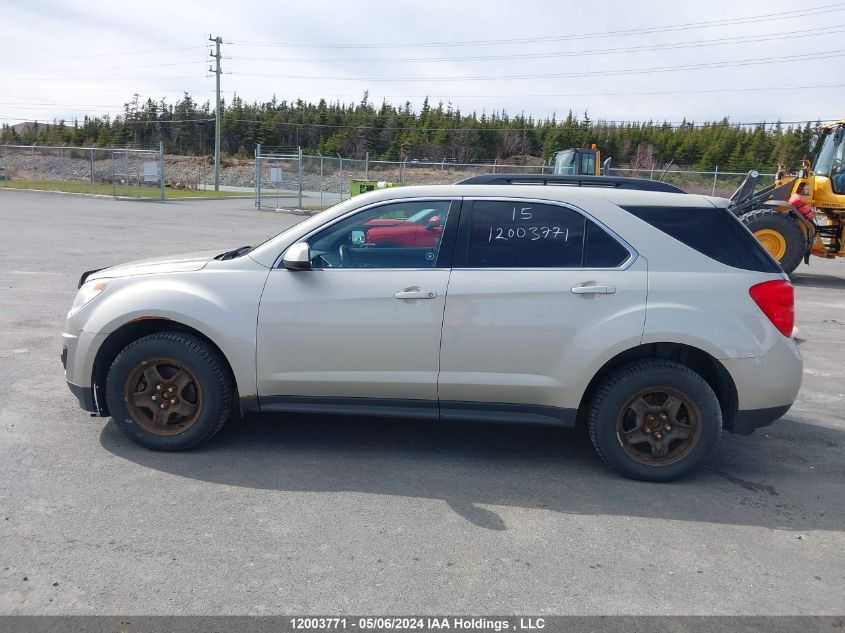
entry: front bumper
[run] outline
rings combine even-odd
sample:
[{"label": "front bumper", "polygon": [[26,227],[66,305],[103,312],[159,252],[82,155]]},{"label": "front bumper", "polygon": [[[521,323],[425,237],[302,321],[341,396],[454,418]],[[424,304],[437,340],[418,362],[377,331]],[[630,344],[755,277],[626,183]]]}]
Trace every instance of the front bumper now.
[{"label": "front bumper", "polygon": [[780,406],[762,409],[745,410],[737,411],[733,424],[728,430],[733,433],[741,435],[749,435],[759,428],[770,425],[775,421],[787,413],[791,405]]},{"label": "front bumper", "polygon": [[62,337],[61,361],[65,371],[66,381],[70,390],[79,402],[82,409],[91,412],[97,412],[97,407],[91,382],[93,363],[89,357],[92,351],[91,341],[92,335],[82,331],[72,319],[68,319]]},{"label": "front bumper", "polygon": [[98,411],[94,400],[92,387],[83,387],[67,381],[68,387],[73,394],[77,399],[82,409],[94,413]]}]

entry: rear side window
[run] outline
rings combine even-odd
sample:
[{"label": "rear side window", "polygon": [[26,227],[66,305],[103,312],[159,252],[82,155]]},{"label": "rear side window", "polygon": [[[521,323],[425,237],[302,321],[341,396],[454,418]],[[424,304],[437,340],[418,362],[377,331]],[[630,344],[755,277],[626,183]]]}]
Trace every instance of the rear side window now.
[{"label": "rear side window", "polygon": [[754,237],[728,210],[724,208],[625,206],[625,210],[693,249],[719,262],[732,267],[759,272],[780,273],[781,269]]},{"label": "rear side window", "polygon": [[623,264],[630,256],[629,252],[614,238],[603,229],[593,222],[588,220],[587,224],[583,267],[588,268],[614,268]]},{"label": "rear side window", "polygon": [[522,201],[504,201],[480,200],[472,202],[467,218],[461,218],[463,240],[466,247],[466,260],[464,266],[474,268],[615,268],[623,264],[630,256],[628,250],[602,228],[577,211],[563,206]]},{"label": "rear side window", "polygon": [[474,201],[471,209],[466,266],[472,268],[576,268],[581,266],[586,217],[573,210],[562,206],[515,201]]}]

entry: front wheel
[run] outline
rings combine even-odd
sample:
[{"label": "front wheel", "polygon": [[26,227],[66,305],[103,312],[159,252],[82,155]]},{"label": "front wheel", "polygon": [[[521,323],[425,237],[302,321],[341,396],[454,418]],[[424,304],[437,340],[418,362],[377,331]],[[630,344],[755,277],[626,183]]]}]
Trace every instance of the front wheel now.
[{"label": "front wheel", "polygon": [[106,397],[113,420],[127,436],[137,443],[150,449],[174,451],[191,448],[211,438],[223,425],[230,415],[233,395],[233,383],[228,368],[219,353],[206,342],[194,336],[177,332],[163,332],[149,335],[134,341],[121,351],[111,365],[106,382]]},{"label": "front wheel", "polygon": [[722,419],[719,403],[713,391],[705,380],[686,366],[668,360],[650,359],[631,363],[611,373],[596,390],[589,414],[589,431],[594,448],[606,464],[622,474],[635,479],[651,481],[672,481],[683,477],[700,468],[714,447],[721,431]]}]

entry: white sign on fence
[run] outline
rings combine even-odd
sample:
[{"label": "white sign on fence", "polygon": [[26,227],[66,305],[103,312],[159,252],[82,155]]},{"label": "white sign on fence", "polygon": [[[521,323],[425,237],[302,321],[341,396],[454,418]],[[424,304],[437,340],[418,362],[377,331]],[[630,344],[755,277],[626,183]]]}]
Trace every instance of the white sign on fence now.
[{"label": "white sign on fence", "polygon": [[143,180],[146,182],[157,182],[159,179],[159,166],[157,162],[143,162]]},{"label": "white sign on fence", "polygon": [[282,169],[278,167],[271,167],[270,171],[271,173],[271,182],[277,184],[282,183]]}]

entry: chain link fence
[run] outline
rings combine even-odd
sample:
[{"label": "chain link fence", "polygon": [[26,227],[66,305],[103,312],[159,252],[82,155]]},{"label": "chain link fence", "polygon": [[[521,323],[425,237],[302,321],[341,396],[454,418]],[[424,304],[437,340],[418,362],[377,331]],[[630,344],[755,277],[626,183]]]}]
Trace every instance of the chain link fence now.
[{"label": "chain link fence", "polygon": [[0,187],[43,190],[106,195],[121,197],[164,200],[164,159],[163,150],[112,149],[60,146],[30,146],[4,145],[0,148]]},{"label": "chain link fence", "polygon": [[[411,160],[394,161],[345,158],[338,155],[304,154],[300,148],[264,148],[258,145],[254,158],[225,157],[221,160],[220,189],[227,195],[254,196],[256,208],[273,209],[285,208],[323,209],[349,198],[353,192],[388,185],[449,184],[475,175],[498,173],[551,174],[553,167],[538,160],[536,164],[466,163]],[[175,190],[186,190],[181,195],[192,195],[190,191],[212,193],[214,180],[213,160],[209,157],[164,155],[161,147],[155,150],[5,145],[0,145],[0,187],[21,188],[86,193],[145,199],[165,199],[165,186],[170,195],[176,195]],[[610,175],[662,180],[676,185],[688,192],[729,197],[746,176],[745,172],[688,170],[655,166],[651,169],[611,168]],[[761,186],[773,180],[775,174],[761,174]]]},{"label": "chain link fence", "polygon": [[[700,194],[723,197],[729,197],[735,192],[746,176],[747,172],[720,171],[717,167],[715,171],[696,171],[677,169],[654,168],[647,169],[611,168],[610,175],[617,176],[661,180],[677,186],[689,193]],[[765,186],[770,181],[774,181],[776,174],[772,173],[760,173],[760,186]]]}]

